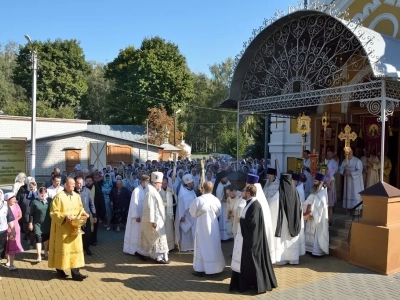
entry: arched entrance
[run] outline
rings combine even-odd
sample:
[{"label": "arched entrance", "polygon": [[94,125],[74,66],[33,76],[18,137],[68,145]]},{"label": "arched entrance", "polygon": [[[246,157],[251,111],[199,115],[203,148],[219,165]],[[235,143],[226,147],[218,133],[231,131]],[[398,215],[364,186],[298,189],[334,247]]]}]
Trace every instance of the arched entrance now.
[{"label": "arched entrance", "polygon": [[[339,19],[324,12],[313,10],[299,10],[275,20],[262,29],[258,30],[238,59],[236,67],[231,79],[230,96],[226,103],[235,103],[238,111],[238,119],[250,114],[259,114],[294,117],[303,112],[311,116],[318,113],[318,107],[329,105],[335,107],[347,123],[346,112],[347,107],[343,103],[353,102],[366,107],[369,113],[384,119],[392,113],[400,98],[400,84],[396,81],[399,77],[400,63],[394,56],[400,48],[399,42],[374,31],[351,22]],[[384,145],[384,135],[382,135],[382,145]],[[381,127],[384,133],[384,121]]]}]

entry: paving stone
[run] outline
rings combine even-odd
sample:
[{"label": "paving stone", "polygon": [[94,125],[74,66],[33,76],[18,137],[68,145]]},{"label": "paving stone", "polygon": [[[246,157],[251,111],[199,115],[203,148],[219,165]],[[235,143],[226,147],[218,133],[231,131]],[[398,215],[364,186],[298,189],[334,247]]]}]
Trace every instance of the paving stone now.
[{"label": "paving stone", "polygon": [[[0,299],[95,299],[145,299],[149,300],[168,299],[211,299],[301,299],[314,300],[327,299],[337,300],[399,299],[400,281],[400,273],[389,276],[382,276],[354,266],[333,257],[313,258],[308,255],[301,257],[299,265],[276,266],[275,270],[279,287],[271,292],[259,295],[255,295],[253,290],[244,294],[228,292],[231,273],[228,265],[221,274],[198,278],[192,275],[192,267],[193,253],[179,253],[175,251],[170,253],[171,265],[158,265],[149,260],[144,262],[133,256],[122,253],[123,237],[123,232],[106,231],[100,225],[99,232],[99,244],[91,248],[94,255],[85,257],[86,265],[81,272],[90,276],[82,282],[75,282],[70,279],[64,280],[57,279],[55,271],[47,268],[47,261],[34,263],[36,256],[34,250],[28,250],[15,258],[18,271],[10,272],[6,267],[0,267],[0,276],[4,277],[0,283]],[[229,242],[221,244],[228,264],[229,264],[233,243]]]}]

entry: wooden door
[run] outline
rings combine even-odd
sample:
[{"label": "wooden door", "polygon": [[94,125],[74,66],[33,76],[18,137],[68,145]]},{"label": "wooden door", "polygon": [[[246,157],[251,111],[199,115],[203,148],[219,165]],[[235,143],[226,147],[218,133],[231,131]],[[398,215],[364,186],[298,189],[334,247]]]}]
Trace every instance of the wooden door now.
[{"label": "wooden door", "polygon": [[133,154],[133,150],[131,146],[123,145],[107,145],[107,164],[112,166],[113,167],[119,167],[119,163],[122,161],[123,162],[127,165],[132,163]]},{"label": "wooden door", "polygon": [[101,170],[106,167],[107,159],[107,142],[100,141],[102,142],[90,142],[89,161],[89,166],[93,166],[99,170]]},{"label": "wooden door", "polygon": [[81,150],[66,150],[65,153],[65,157],[66,169],[68,176],[73,171],[76,165],[81,163]]}]

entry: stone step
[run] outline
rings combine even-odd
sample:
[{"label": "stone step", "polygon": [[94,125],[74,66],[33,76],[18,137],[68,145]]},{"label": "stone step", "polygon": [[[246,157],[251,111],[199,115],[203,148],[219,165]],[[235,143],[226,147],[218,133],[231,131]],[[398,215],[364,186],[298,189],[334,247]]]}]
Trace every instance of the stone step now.
[{"label": "stone step", "polygon": [[332,226],[338,228],[343,228],[350,229],[351,227],[352,221],[347,219],[333,218],[331,222]]},{"label": "stone step", "polygon": [[343,260],[348,261],[349,261],[350,251],[351,250],[348,250],[341,245],[342,246],[330,246],[329,249],[329,253],[330,255]]},{"label": "stone step", "polygon": [[340,247],[344,250],[346,251],[350,251],[350,246],[348,243],[348,239],[343,237],[337,236],[331,236],[329,241],[330,247]]},{"label": "stone step", "polygon": [[350,231],[350,229],[346,228],[342,228],[332,227],[333,226],[329,227],[329,235],[331,239],[331,237],[335,237],[337,236],[342,238],[347,239]]}]

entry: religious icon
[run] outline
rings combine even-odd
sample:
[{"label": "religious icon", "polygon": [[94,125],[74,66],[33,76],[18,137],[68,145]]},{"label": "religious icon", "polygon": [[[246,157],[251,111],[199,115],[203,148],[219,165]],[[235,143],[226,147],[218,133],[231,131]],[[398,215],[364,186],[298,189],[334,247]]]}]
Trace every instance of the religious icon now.
[{"label": "religious icon", "polygon": [[297,120],[297,131],[300,133],[304,134],[310,132],[311,128],[310,123],[311,125],[311,118],[307,116],[303,113],[302,115],[300,114]]},{"label": "religious icon", "polygon": [[368,137],[373,138],[378,138],[380,135],[380,130],[378,125],[376,124],[370,124],[367,129],[367,133]]},{"label": "religious icon", "polygon": [[326,175],[328,170],[328,166],[325,164],[321,164],[320,167],[320,171],[318,172],[324,175]]},{"label": "religious icon", "polygon": [[300,173],[302,172],[303,164],[303,159],[301,158],[297,158],[296,161],[296,173]]}]

